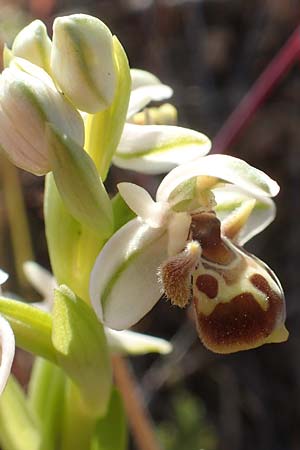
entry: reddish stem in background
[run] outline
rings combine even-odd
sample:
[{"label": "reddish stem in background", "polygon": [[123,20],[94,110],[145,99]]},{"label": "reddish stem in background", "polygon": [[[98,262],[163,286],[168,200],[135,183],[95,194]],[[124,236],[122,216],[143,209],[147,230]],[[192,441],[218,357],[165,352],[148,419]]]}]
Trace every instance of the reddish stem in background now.
[{"label": "reddish stem in background", "polygon": [[300,56],[300,25],[294,32],[282,48],[269,64],[236,108],[231,114],[214,139],[212,153],[225,153],[243,130],[251,119],[257,110],[264,102],[270,93]]}]

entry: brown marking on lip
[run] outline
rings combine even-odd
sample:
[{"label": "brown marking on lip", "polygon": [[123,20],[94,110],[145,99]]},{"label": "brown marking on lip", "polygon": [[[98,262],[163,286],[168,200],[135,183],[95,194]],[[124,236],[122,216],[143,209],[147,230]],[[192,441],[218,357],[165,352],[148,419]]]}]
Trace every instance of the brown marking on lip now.
[{"label": "brown marking on lip", "polygon": [[215,298],[217,296],[218,292],[218,282],[216,278],[209,274],[202,274],[197,277],[196,282],[197,287],[199,291],[204,293],[211,299]]},{"label": "brown marking on lip", "polygon": [[250,279],[250,281],[252,284],[252,285],[265,294],[266,294],[267,297],[272,296],[272,294],[275,294],[276,295],[270,287],[269,284],[264,277],[260,274],[256,273],[257,274],[252,275]]},{"label": "brown marking on lip", "polygon": [[223,265],[227,265],[233,261],[236,256],[228,246],[223,241],[221,235],[221,225],[219,220],[213,212],[204,212],[192,215],[192,219],[190,231],[193,240],[197,240],[201,244],[202,252],[202,256],[208,260]]},{"label": "brown marking on lip", "polygon": [[230,302],[220,303],[216,306],[212,313],[208,315],[203,314],[200,310],[199,305],[199,301],[194,301],[199,335],[204,345],[209,349],[217,353],[228,353],[253,348],[263,344],[267,338],[278,324],[278,318],[283,316],[284,306],[284,301],[277,293],[273,291],[266,280],[260,274],[256,274],[251,277],[251,281],[256,287],[267,295],[269,306],[265,312],[255,299],[253,294],[248,292],[242,293],[233,298]]}]

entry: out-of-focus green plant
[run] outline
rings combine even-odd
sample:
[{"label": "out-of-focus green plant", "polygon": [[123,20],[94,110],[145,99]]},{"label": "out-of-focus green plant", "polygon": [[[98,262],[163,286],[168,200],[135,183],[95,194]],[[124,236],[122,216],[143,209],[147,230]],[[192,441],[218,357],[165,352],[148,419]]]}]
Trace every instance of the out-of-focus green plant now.
[{"label": "out-of-focus green plant", "polygon": [[165,450],[216,450],[218,446],[216,431],[210,423],[207,417],[205,407],[201,399],[194,397],[186,390],[174,392],[171,397],[171,407],[170,414],[167,420],[159,424],[158,429],[158,434]]}]

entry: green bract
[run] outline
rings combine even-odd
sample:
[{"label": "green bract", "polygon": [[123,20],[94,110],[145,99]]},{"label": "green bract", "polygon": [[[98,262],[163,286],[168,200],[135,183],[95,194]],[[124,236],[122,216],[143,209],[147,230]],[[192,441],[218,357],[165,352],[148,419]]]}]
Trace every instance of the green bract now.
[{"label": "green bract", "polygon": [[58,362],[76,384],[79,389],[86,408],[96,415],[100,415],[106,412],[110,396],[111,380],[111,370],[109,356],[104,332],[92,310],[81,300],[65,287],[63,286],[56,290],[54,303],[52,340],[57,353]]},{"label": "green bract", "polygon": [[104,238],[110,236],[113,230],[113,216],[111,203],[107,193],[94,165],[93,161],[83,149],[66,135],[62,135],[49,123],[46,136],[49,147],[50,160],[56,184],[63,200],[73,216],[79,221],[94,229],[94,231]]}]

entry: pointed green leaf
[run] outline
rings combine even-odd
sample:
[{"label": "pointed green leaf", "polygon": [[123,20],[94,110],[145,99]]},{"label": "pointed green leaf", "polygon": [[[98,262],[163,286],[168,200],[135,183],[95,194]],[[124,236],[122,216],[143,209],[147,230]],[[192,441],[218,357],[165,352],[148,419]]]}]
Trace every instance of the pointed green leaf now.
[{"label": "pointed green leaf", "polygon": [[51,315],[32,306],[19,301],[12,300],[4,297],[0,297],[0,312],[6,319],[9,323],[14,333],[16,340],[16,345],[30,352],[48,359],[51,361],[56,362],[56,353],[51,340],[52,326],[52,320]]}]

